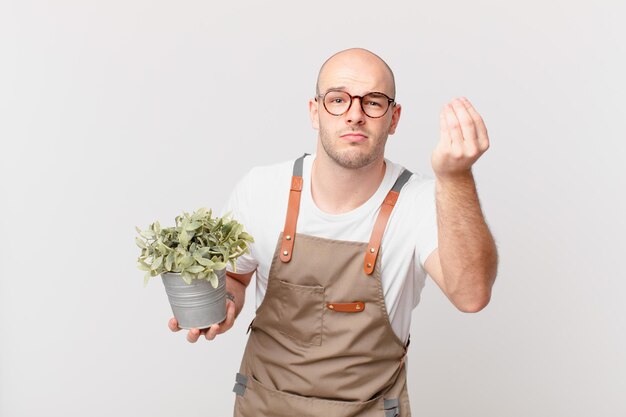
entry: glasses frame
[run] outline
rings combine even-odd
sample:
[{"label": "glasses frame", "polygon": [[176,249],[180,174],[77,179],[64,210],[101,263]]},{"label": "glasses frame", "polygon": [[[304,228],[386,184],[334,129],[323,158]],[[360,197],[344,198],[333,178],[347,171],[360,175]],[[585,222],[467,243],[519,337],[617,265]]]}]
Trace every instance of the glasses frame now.
[{"label": "glasses frame", "polygon": [[[314,98],[317,103],[319,97],[321,99],[325,110],[331,115],[339,117],[347,113],[350,109],[353,103],[353,99],[358,98],[360,106],[362,111],[367,117],[375,119],[379,118],[384,117],[391,107],[395,107],[396,105],[395,99],[390,97],[385,94],[381,92],[376,91],[367,93],[362,96],[352,95],[342,90],[329,90],[322,95],[318,95]],[[371,94],[379,94],[387,98],[388,102],[388,106],[384,113],[380,116],[369,116],[363,107],[363,97]],[[332,92],[339,92],[347,94],[350,98],[350,102],[346,110],[342,114],[337,114],[330,112],[326,106],[325,99],[325,95]]]}]

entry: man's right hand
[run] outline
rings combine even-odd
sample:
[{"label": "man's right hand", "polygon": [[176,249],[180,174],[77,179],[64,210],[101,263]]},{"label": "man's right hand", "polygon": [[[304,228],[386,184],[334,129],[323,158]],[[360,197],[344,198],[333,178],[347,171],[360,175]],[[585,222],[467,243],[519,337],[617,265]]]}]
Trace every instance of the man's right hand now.
[{"label": "man's right hand", "polygon": [[[208,328],[204,329],[200,329],[194,328],[189,330],[187,334],[187,342],[194,343],[199,339],[201,335],[204,335],[207,340],[213,340],[217,335],[225,332],[233,326],[235,319],[235,303],[230,300],[226,300],[226,318],[220,324],[214,324]],[[169,320],[168,325],[169,329],[173,332],[177,332],[181,330],[175,317],[173,317]]]},{"label": "man's right hand", "polygon": [[[251,271],[243,274],[237,274],[227,271],[226,274],[226,290],[234,295],[237,304],[229,299],[226,300],[226,316],[225,320],[206,329],[190,329],[187,335],[187,339],[190,343],[194,343],[199,339],[202,334],[208,340],[213,340],[217,335],[225,332],[233,326],[235,319],[243,307],[245,299],[245,291],[247,286],[250,282],[251,278],[255,271]],[[168,326],[172,332],[177,332],[181,330],[176,319],[173,316],[169,321]]]}]

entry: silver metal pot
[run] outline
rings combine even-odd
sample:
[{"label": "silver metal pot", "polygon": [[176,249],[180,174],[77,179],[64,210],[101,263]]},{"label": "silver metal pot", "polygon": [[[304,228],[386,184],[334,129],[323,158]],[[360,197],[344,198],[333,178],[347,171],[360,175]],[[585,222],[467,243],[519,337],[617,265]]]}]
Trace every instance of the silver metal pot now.
[{"label": "silver metal pot", "polygon": [[209,327],[213,324],[222,322],[226,317],[226,301],[225,297],[226,291],[226,269],[215,271],[218,277],[218,287],[214,289],[208,280],[193,279],[189,285],[181,278],[181,274],[168,272],[161,275],[164,286],[174,315],[180,328],[187,329],[196,328],[201,329]]}]

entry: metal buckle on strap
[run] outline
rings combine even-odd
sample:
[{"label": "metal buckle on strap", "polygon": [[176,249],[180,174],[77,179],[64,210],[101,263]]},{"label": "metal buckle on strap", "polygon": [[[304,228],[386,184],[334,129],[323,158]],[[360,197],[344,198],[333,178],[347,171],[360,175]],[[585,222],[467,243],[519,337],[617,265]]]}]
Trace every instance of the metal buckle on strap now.
[{"label": "metal buckle on strap", "polygon": [[233,392],[234,392],[238,395],[243,396],[245,392],[248,379],[249,378],[245,375],[238,373],[236,375],[236,382],[233,388]]},{"label": "metal buckle on strap", "polygon": [[385,399],[384,402],[385,417],[398,417],[400,414],[399,400],[400,399],[397,398],[393,399]]}]

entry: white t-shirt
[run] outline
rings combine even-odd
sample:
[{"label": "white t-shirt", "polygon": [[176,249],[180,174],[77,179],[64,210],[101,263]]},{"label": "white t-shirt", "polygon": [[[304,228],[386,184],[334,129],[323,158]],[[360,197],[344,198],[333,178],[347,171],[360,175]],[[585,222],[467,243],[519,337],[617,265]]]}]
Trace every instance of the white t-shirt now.
[{"label": "white t-shirt", "polygon": [[[380,263],[384,297],[392,328],[401,340],[406,343],[409,334],[412,310],[418,305],[426,276],[423,265],[427,258],[437,246],[437,229],[434,179],[415,172],[402,189],[398,200],[392,212],[381,243],[381,253],[376,261]],[[253,168],[238,182],[222,211],[222,215],[231,212],[234,219],[243,224],[246,231],[254,237],[255,242],[249,245],[250,253],[242,256],[236,261],[237,273],[245,273],[256,270],[256,309],[260,306],[266,291],[270,266],[279,236],[284,227],[294,159],[272,165]],[[303,187],[297,226],[297,233],[338,240],[368,242],[381,205],[385,197],[404,168],[386,159],[386,172],[380,187],[370,199],[350,212],[339,214],[329,214],[320,210],[313,201],[311,194],[311,168],[315,155],[309,155],[303,161]],[[233,271],[229,264],[226,270]]]}]

